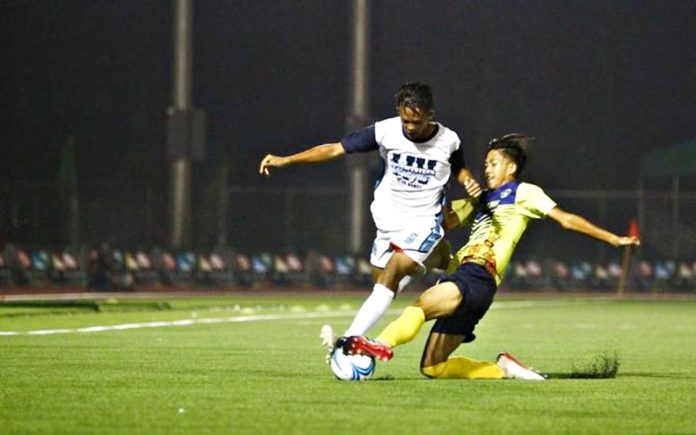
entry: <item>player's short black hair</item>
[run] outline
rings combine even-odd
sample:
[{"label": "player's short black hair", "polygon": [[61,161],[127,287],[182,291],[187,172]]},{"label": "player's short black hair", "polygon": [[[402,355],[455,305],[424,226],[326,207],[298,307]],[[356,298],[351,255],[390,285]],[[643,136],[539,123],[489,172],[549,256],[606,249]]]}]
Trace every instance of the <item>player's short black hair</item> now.
[{"label": "player's short black hair", "polygon": [[423,113],[432,113],[434,109],[433,89],[427,84],[416,81],[410,81],[401,85],[395,96],[396,107],[408,107],[414,110],[420,109]]},{"label": "player's short black hair", "polygon": [[519,133],[510,133],[499,138],[495,138],[490,141],[488,145],[488,151],[497,150],[503,153],[503,154],[517,165],[515,176],[516,177],[520,176],[527,163],[527,151],[528,143],[535,138]]}]

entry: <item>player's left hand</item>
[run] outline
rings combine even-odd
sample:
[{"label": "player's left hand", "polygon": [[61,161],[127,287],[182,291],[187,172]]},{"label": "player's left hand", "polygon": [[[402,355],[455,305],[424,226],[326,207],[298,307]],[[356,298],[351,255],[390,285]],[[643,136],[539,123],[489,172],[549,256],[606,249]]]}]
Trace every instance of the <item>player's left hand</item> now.
[{"label": "player's left hand", "polygon": [[483,190],[479,184],[472,178],[470,177],[464,180],[464,186],[468,194],[473,198],[477,198],[481,195]]}]

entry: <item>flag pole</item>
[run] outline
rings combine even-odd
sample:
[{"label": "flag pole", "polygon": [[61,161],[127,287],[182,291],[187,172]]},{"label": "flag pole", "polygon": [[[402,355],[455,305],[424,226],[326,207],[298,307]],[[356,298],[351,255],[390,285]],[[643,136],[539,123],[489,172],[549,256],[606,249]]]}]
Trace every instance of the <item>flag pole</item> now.
[{"label": "flag pole", "polygon": [[[628,245],[624,247],[622,263],[622,272],[618,283],[617,294],[622,297],[626,292],[626,283],[627,283],[630,266],[631,251],[632,245]],[[636,220],[632,218],[629,223],[628,233],[629,237],[640,238],[638,224]]]},{"label": "flag pole", "polygon": [[625,288],[629,269],[630,261],[630,256],[631,246],[625,246],[624,248],[622,264],[622,270],[617,290],[617,294],[622,297],[625,293]]}]

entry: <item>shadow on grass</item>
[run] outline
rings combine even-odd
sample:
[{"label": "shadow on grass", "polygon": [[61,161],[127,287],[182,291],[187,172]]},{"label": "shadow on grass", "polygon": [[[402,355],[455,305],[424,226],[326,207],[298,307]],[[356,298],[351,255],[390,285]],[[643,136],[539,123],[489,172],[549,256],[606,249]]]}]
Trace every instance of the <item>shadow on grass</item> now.
[{"label": "shadow on grass", "polygon": [[589,373],[581,374],[573,372],[567,373],[544,373],[547,379],[608,379],[612,379],[617,376],[600,376],[596,374]]},{"label": "shadow on grass", "polygon": [[666,378],[670,379],[674,378],[685,379],[696,379],[696,376],[691,376],[682,374],[674,373],[665,373],[643,372],[622,372],[620,376],[623,377],[653,378]]},{"label": "shadow on grass", "polygon": [[[103,301],[87,300],[37,300],[35,301],[7,301],[0,303],[0,307],[9,309],[0,313],[0,317],[16,317],[23,316],[71,313],[83,311],[100,312],[150,311],[171,310],[170,304],[166,302],[107,300]],[[25,312],[12,313],[12,308],[20,309],[24,308],[39,309],[39,311],[31,312]]]},{"label": "shadow on grass", "polygon": [[389,375],[381,375],[383,376],[374,377],[370,379],[370,382],[377,381],[394,381],[395,379],[393,376]]},{"label": "shadow on grass", "polygon": [[696,376],[684,376],[683,374],[669,373],[641,372],[624,372],[611,376],[599,376],[596,374],[589,373],[585,374],[580,374],[572,372],[570,373],[546,373],[547,379],[604,379],[625,378],[654,378],[677,379],[675,378],[684,379],[696,379]]}]

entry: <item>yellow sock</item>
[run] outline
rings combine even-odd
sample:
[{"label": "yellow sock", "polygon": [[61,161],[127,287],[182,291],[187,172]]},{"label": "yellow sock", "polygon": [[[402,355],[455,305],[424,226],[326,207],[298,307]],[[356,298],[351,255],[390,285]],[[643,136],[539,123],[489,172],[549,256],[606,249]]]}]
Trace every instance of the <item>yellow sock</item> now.
[{"label": "yellow sock", "polygon": [[393,347],[409,342],[414,339],[425,321],[425,315],[422,309],[416,306],[409,306],[402,312],[401,316],[387,326],[380,334],[376,340]]},{"label": "yellow sock", "polygon": [[446,362],[440,363],[433,366],[423,368],[422,371],[426,376],[439,379],[502,379],[504,376],[504,370],[492,362],[474,360],[464,357],[450,357]]}]

